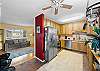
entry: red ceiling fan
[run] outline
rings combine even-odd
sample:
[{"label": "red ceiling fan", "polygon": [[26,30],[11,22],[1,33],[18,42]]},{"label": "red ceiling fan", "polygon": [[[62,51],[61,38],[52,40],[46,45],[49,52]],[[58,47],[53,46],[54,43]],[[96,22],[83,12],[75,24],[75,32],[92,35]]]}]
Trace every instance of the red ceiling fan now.
[{"label": "red ceiling fan", "polygon": [[42,10],[46,10],[52,8],[54,8],[54,14],[57,15],[58,13],[58,9],[61,8],[71,9],[72,7],[72,5],[68,5],[64,4],[63,3],[64,0],[49,0],[52,2],[50,6],[42,8]]}]

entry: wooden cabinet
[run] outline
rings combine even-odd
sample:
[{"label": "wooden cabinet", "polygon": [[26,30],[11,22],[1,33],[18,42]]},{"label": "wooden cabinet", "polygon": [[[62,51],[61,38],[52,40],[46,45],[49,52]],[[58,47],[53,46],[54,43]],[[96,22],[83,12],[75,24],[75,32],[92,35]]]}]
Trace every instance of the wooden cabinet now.
[{"label": "wooden cabinet", "polygon": [[78,45],[77,42],[72,42],[72,48],[73,50],[77,50],[78,49]]},{"label": "wooden cabinet", "polygon": [[57,34],[61,34],[61,32],[60,28],[61,30],[60,25],[58,25],[57,28],[58,32],[57,30]]},{"label": "wooden cabinet", "polygon": [[80,22],[69,23],[62,25],[62,34],[72,34],[74,32],[83,30],[82,29],[82,25],[84,21],[78,21]]},{"label": "wooden cabinet", "polygon": [[[57,29],[57,34],[61,34],[61,26],[63,25],[59,25],[59,24],[55,22],[50,20],[50,19],[45,18],[44,21],[44,26],[47,27],[45,26],[50,26],[56,29]],[[63,30],[62,29],[62,31],[63,31]]]},{"label": "wooden cabinet", "polygon": [[65,34],[66,26],[64,24],[62,27],[62,34]]},{"label": "wooden cabinet", "polygon": [[62,25],[61,28],[61,32],[62,30],[61,34],[72,34],[72,24],[65,24],[67,25]]},{"label": "wooden cabinet", "polygon": [[65,26],[65,34],[69,34],[69,28],[67,23]]},{"label": "wooden cabinet", "polygon": [[94,64],[95,64],[94,61],[95,63],[94,59],[95,57],[91,51],[90,47],[88,45],[87,50],[87,56],[89,64],[89,67],[91,71],[96,71],[96,68]]},{"label": "wooden cabinet", "polygon": [[65,40],[61,40],[61,47],[64,48],[65,48]]},{"label": "wooden cabinet", "polygon": [[85,46],[85,42],[81,42],[80,44],[79,42],[79,50],[85,52],[86,52],[87,47]]},{"label": "wooden cabinet", "polygon": [[86,52],[87,48],[88,47],[86,47],[84,42],[79,42],[75,41],[73,42],[72,43],[72,49],[75,50],[79,51]]},{"label": "wooden cabinet", "polygon": [[68,24],[68,34],[72,34],[72,24]]}]

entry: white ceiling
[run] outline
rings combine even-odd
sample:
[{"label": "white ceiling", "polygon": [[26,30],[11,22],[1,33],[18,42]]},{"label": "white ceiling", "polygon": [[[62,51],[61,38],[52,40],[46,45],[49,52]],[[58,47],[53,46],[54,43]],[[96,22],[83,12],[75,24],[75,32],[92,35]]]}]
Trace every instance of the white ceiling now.
[{"label": "white ceiling", "polygon": [[[77,20],[83,17],[84,16],[85,16],[86,7],[87,3],[87,0],[64,0],[64,2],[62,3],[74,6],[72,7],[73,8],[69,10],[67,9],[61,9],[60,7],[59,12],[59,14],[58,15],[54,15],[53,9],[49,9],[45,11],[42,11],[41,8],[45,7],[49,5],[50,5],[51,1],[50,3],[50,0],[2,0],[1,13],[2,22],[14,24],[23,25],[33,25],[33,18],[37,15],[41,13],[42,13],[46,14],[44,15],[51,19],[59,23],[64,23],[69,22],[74,19],[75,21],[75,19]],[[100,0],[89,0],[91,1],[90,4],[95,2],[100,1]]]}]

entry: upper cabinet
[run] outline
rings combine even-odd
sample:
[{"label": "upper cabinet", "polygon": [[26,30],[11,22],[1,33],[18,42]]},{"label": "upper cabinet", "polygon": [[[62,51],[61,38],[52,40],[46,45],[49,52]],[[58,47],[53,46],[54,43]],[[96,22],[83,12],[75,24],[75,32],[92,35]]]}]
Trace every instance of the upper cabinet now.
[{"label": "upper cabinet", "polygon": [[77,31],[81,31],[82,29],[82,27],[84,23],[81,21],[79,22],[72,23],[72,28],[73,32]]},{"label": "upper cabinet", "polygon": [[66,25],[62,25],[61,28],[61,34],[72,34],[72,24],[64,24]]},{"label": "upper cabinet", "polygon": [[44,26],[50,26],[55,28],[56,30],[57,28],[57,34],[59,35],[63,35],[61,34],[66,35],[72,35],[73,32],[80,31],[82,30],[82,27],[84,23],[84,21],[80,21],[76,22],[63,24],[59,24],[46,18],[44,20],[45,25],[44,23]]},{"label": "upper cabinet", "polygon": [[65,34],[70,34],[68,35],[72,34],[73,30],[71,29],[73,28],[72,24],[68,24],[68,33]]},{"label": "upper cabinet", "polygon": [[62,34],[65,34],[66,27],[67,26],[63,25],[61,31],[62,29]]},{"label": "upper cabinet", "polygon": [[78,21],[80,22],[68,23],[61,26],[61,34],[70,35],[74,32],[79,31],[83,30],[82,29],[82,25],[84,24],[84,21]]},{"label": "upper cabinet", "polygon": [[44,26],[47,27],[45,26],[50,26],[56,29],[57,29],[57,34],[60,34],[61,32],[60,28],[61,30],[60,24],[57,23],[46,18],[44,20]]}]

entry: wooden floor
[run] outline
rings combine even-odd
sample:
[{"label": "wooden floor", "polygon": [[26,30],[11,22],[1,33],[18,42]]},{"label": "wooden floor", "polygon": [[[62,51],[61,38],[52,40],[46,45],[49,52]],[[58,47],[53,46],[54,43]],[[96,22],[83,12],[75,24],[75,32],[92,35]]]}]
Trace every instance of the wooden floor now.
[{"label": "wooden floor", "polygon": [[[16,61],[11,65],[14,65],[15,63],[16,71],[35,71],[41,67],[41,66],[45,64],[43,63],[42,63],[38,60],[32,57],[35,57],[31,55],[33,54],[30,55],[29,53],[28,55],[24,56],[23,55],[21,60],[20,61],[21,56],[18,60],[18,58],[15,59],[17,59],[17,63],[16,65]],[[91,71],[89,70],[88,61],[86,55],[87,54],[83,54],[83,71]],[[28,58],[30,59],[27,59]],[[19,64],[18,65],[18,63],[19,63]]]},{"label": "wooden floor", "polygon": [[43,65],[44,63],[41,62],[35,58],[34,59],[34,54],[32,53],[28,54],[26,54],[22,56],[15,58],[12,60],[11,66],[15,66],[16,70],[17,71],[35,71]]},{"label": "wooden floor", "polygon": [[34,54],[32,53],[28,53],[30,54],[26,54],[12,59],[12,63],[11,64],[12,66],[16,66],[24,63],[31,60],[32,59],[34,59]]},{"label": "wooden floor", "polygon": [[[27,54],[13,59],[11,65],[16,67],[16,71],[35,71],[43,65],[45,64],[41,62],[35,58],[34,59],[34,54],[32,53],[29,54]],[[85,55],[87,54],[83,53],[83,71],[91,71],[89,69],[87,56]],[[5,53],[1,51],[0,54]]]},{"label": "wooden floor", "polygon": [[40,68],[40,67],[44,64],[40,62],[40,61],[36,59],[32,59],[28,61],[19,65],[15,66],[16,67],[16,71],[35,71]]},{"label": "wooden floor", "polygon": [[2,50],[0,50],[0,55],[4,54],[5,52]]}]

